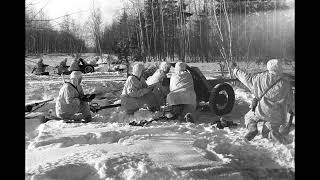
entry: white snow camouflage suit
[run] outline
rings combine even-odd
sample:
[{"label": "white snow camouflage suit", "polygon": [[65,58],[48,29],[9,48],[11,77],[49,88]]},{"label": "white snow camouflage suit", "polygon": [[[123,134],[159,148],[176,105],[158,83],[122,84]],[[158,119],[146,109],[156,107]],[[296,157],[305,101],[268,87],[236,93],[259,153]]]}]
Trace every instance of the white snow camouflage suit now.
[{"label": "white snow camouflage suit", "polygon": [[121,105],[127,113],[131,114],[138,110],[140,108],[144,108],[142,107],[149,108],[157,108],[159,105],[158,101],[155,96],[150,89],[147,88],[148,86],[145,81],[145,79],[141,76],[144,68],[143,64],[138,63],[133,66],[132,75],[128,77],[124,86],[121,96],[120,95],[121,101]]},{"label": "white snow camouflage suit", "polygon": [[83,65],[87,65],[88,63],[84,60],[80,58],[78,59],[74,59],[71,64],[69,68],[69,71],[81,71],[80,67],[80,63]]},{"label": "white snow camouflage suit", "polygon": [[166,101],[166,97],[169,92],[169,88],[167,87],[162,86],[162,82],[164,78],[165,78],[168,71],[170,70],[171,64],[167,62],[162,62],[160,65],[158,70],[151,76],[147,79],[146,83],[149,85],[156,84],[154,88],[153,87],[153,92],[161,105],[165,105]]},{"label": "white snow camouflage suit", "polygon": [[58,74],[61,74],[68,71],[67,64],[66,66],[67,59],[63,59],[65,60],[61,61],[57,69],[58,70]]},{"label": "white snow camouflage suit", "polygon": [[43,60],[44,59],[40,58],[37,63],[37,66],[34,68],[35,72],[36,75],[40,75],[45,72],[46,68],[46,67],[43,62]]},{"label": "white snow camouflage suit", "polygon": [[[90,109],[88,103],[80,100],[80,97],[83,96],[83,90],[80,84],[81,80],[80,81],[81,76],[81,72],[77,71],[75,71],[71,73],[70,78],[72,82],[71,82],[75,87],[68,83],[64,83],[62,87],[59,92],[58,99],[57,97],[55,109],[56,109],[56,115],[60,118],[70,120],[79,120],[83,119],[87,121],[91,121],[91,116]],[[76,87],[77,89],[74,88]]]},{"label": "white snow camouflage suit", "polygon": [[196,109],[196,95],[194,89],[194,85],[193,81],[192,76],[187,70],[186,72],[186,64],[181,62],[177,62],[175,66],[175,73],[171,75],[170,82],[170,92],[167,96],[167,102],[169,106],[182,105],[183,105],[183,109],[181,115],[180,113],[180,118],[184,117],[185,114],[190,113],[192,114],[194,119],[195,119],[194,113]]},{"label": "white snow camouflage suit", "polygon": [[69,68],[69,71],[80,71],[80,67],[79,66],[80,61],[78,59],[74,59],[71,64]]},{"label": "white snow camouflage suit", "polygon": [[238,79],[247,87],[248,87],[255,97],[260,97],[265,91],[265,90],[281,77],[283,78],[277,83],[262,97],[255,110],[255,112],[249,111],[245,116],[245,123],[247,127],[248,124],[257,122],[261,120],[267,122],[266,124],[269,130],[274,130],[278,131],[279,127],[286,122],[287,112],[293,108],[293,94],[292,87],[289,80],[286,77],[282,76],[282,68],[280,67],[279,72],[275,70],[277,65],[271,64],[278,61],[270,61],[267,65],[268,71],[256,74],[251,74],[246,72],[242,70],[237,67],[234,68],[233,72]]}]

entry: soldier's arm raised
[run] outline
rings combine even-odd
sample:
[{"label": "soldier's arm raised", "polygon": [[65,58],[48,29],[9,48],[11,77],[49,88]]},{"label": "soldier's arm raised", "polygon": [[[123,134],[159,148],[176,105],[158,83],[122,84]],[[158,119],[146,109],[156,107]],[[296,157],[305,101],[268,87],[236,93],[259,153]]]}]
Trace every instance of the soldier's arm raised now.
[{"label": "soldier's arm raised", "polygon": [[235,67],[233,70],[234,75],[247,87],[251,90],[253,89],[254,85],[255,77],[256,79],[257,75],[252,74],[240,69],[239,67]]}]

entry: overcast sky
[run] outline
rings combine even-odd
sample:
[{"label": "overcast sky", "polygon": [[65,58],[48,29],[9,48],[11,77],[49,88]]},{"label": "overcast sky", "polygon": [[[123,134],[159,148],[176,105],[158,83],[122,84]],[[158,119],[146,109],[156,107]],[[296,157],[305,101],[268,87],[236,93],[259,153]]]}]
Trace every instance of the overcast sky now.
[{"label": "overcast sky", "polygon": [[[51,18],[55,18],[68,14],[76,12],[82,11],[81,13],[77,13],[72,15],[72,18],[78,19],[81,22],[86,21],[89,14],[89,11],[92,6],[93,2],[93,0],[25,0],[26,4],[29,4],[30,2],[34,3],[34,7],[38,10],[42,8],[46,15],[50,17]],[[95,7],[99,7],[102,13],[103,22],[109,24],[113,21],[112,20],[116,13],[122,9],[123,0],[94,0],[94,3]]]}]

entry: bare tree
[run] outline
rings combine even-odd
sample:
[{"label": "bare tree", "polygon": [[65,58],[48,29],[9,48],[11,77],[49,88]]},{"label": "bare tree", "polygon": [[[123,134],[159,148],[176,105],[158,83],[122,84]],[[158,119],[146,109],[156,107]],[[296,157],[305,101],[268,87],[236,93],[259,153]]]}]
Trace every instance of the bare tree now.
[{"label": "bare tree", "polygon": [[[232,60],[232,56],[231,45],[232,44],[231,37],[230,22],[228,16],[228,14],[226,8],[225,0],[222,0],[223,3],[222,3],[224,14],[228,29],[227,27],[228,40],[223,37],[221,29],[221,25],[219,25],[216,14],[216,9],[217,5],[216,1],[214,4],[214,0],[211,0],[211,4],[213,9],[213,14],[217,30],[218,30],[218,40],[216,41],[219,48],[220,53],[224,60],[228,69],[230,78],[232,78],[232,74],[229,65],[229,59],[230,61]],[[229,53],[228,55],[225,49],[226,49],[223,45],[227,43],[223,43],[228,41],[229,39]],[[220,18],[222,14],[219,14]],[[221,72],[223,71],[222,69]],[[220,8],[221,10],[221,7]]]},{"label": "bare tree", "polygon": [[140,44],[141,54],[143,58],[143,61],[145,61],[145,49],[144,40],[143,31],[142,18],[141,14],[142,10],[141,9],[140,0],[137,0],[137,4],[134,0],[132,0],[130,1],[133,7],[133,9],[135,13],[138,17],[139,26],[138,24],[139,30],[139,40]]},{"label": "bare tree", "polygon": [[[70,31],[70,17],[69,19],[70,14],[66,14],[66,15],[51,19],[43,12],[44,6],[39,10],[35,10],[32,3],[26,4],[25,13],[25,42],[26,56],[30,53],[35,54],[45,53],[62,52],[69,52],[74,50],[81,46],[85,50],[85,44],[83,40],[78,37],[76,37],[74,33]],[[58,30],[57,26],[62,26],[65,25],[64,30]],[[62,22],[58,23],[55,21],[61,18],[64,18]]]},{"label": "bare tree", "polygon": [[167,56],[166,51],[166,39],[165,34],[166,34],[164,26],[166,25],[164,25],[164,21],[163,6],[163,1],[161,0],[159,0],[160,4],[160,10],[161,18],[162,34],[163,38],[162,36],[163,42],[162,40],[163,44],[163,52],[165,58]]},{"label": "bare tree", "polygon": [[95,49],[97,54],[99,54],[100,58],[102,59],[101,41],[101,25],[102,23],[101,12],[100,8],[98,8],[96,9],[94,5],[94,0],[92,2],[92,7],[90,17],[90,22],[91,26],[92,34],[94,38]]}]

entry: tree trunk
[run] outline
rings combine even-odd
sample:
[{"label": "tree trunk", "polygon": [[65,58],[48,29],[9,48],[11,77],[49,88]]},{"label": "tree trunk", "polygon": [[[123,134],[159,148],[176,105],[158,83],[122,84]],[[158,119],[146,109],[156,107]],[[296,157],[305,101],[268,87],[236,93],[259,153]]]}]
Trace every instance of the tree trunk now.
[{"label": "tree trunk", "polygon": [[160,1],[160,6],[161,20],[162,27],[163,41],[163,55],[165,58],[166,54],[166,42],[165,33],[164,22],[163,13],[162,4],[162,0],[158,0]]},{"label": "tree trunk", "polygon": [[143,59],[144,63],[145,61],[145,53],[144,44],[143,31],[141,19],[140,13],[140,9],[138,13],[139,14],[139,18],[140,32],[140,40],[141,48],[141,52]]},{"label": "tree trunk", "polygon": [[146,36],[147,46],[148,51],[147,56],[151,55],[150,54],[150,48],[149,37],[148,33],[147,20],[146,13],[144,13],[145,27]]},{"label": "tree trunk", "polygon": [[157,38],[156,33],[156,27],[155,22],[154,11],[154,7],[152,6],[154,6],[153,2],[154,4],[153,0],[151,0],[151,7],[152,17],[153,31],[153,41],[154,47],[153,56],[157,56],[156,55],[157,48],[156,43]]}]

